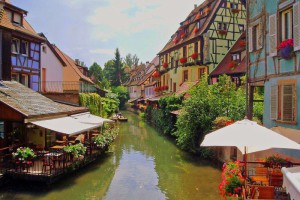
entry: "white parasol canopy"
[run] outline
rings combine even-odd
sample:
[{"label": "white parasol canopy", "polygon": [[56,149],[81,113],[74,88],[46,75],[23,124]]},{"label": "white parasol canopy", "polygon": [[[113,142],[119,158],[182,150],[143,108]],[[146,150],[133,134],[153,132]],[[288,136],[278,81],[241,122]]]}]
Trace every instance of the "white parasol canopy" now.
[{"label": "white parasol canopy", "polygon": [[248,153],[274,148],[299,149],[300,149],[300,145],[297,143],[273,131],[262,126],[257,124],[257,122],[252,121],[246,119],[238,121],[228,126],[224,127],[206,135],[203,141],[200,146],[235,146],[239,148],[243,152],[246,147]]},{"label": "white parasol canopy", "polygon": [[93,115],[88,112],[89,113],[83,113],[69,116],[71,117],[77,121],[81,123],[88,124],[97,124],[102,126],[104,122],[109,123],[114,123],[114,121],[109,119],[104,118],[94,115]]}]

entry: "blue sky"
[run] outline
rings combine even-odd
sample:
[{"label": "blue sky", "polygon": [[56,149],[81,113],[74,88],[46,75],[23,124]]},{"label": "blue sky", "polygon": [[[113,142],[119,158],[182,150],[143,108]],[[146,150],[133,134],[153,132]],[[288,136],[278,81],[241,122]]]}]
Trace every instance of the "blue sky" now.
[{"label": "blue sky", "polygon": [[152,60],[155,56],[164,46],[171,36],[194,7],[194,4],[200,4],[204,0],[50,0],[10,0],[13,4],[28,11],[28,15],[26,18],[37,32],[43,32],[47,37],[50,42],[55,44],[63,51],[73,58],[77,58],[85,62],[88,67],[94,62],[99,63],[102,67],[107,60],[114,58],[114,51],[118,47],[123,58],[128,53],[137,54],[140,59],[144,62]]}]

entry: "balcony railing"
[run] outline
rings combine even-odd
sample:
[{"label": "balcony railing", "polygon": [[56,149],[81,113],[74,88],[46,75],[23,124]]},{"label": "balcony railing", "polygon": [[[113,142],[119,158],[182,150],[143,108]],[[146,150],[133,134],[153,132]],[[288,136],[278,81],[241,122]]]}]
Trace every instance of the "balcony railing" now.
[{"label": "balcony railing", "polygon": [[0,149],[0,173],[5,175],[5,176],[24,180],[44,182],[51,183],[57,180],[62,177],[62,175],[69,173],[72,171],[77,170],[89,164],[94,161],[106,151],[108,147],[107,146],[100,148],[88,141],[85,145],[87,148],[86,154],[77,158],[68,153],[64,152],[63,150],[55,151],[35,151],[36,158],[27,161],[15,159],[12,156],[11,151],[7,148]]},{"label": "balcony railing", "polygon": [[92,93],[97,91],[96,87],[93,84],[81,82],[71,81],[63,81],[65,82],[57,81],[45,81],[47,82],[42,82],[41,87],[41,91],[45,93],[63,93],[67,92],[78,93]]}]

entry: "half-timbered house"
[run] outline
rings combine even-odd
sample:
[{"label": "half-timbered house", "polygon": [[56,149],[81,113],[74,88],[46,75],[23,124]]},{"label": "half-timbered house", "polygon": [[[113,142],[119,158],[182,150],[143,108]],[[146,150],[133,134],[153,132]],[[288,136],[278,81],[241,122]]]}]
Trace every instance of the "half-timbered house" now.
[{"label": "half-timbered house", "polygon": [[39,91],[40,85],[40,47],[44,39],[37,34],[29,23],[26,21],[25,16],[27,15],[27,11],[24,10],[13,5],[6,0],[0,0],[0,34],[1,58],[2,62],[0,64],[0,79],[5,80],[13,80],[17,81],[30,88],[36,91]]},{"label": "half-timbered house", "polygon": [[235,43],[244,31],[245,30],[246,14],[246,10],[243,1],[237,0],[207,0],[199,6],[196,5],[192,11],[184,21],[180,23],[180,26],[176,32],[172,35],[170,40],[159,53],[160,61],[160,80],[157,84],[157,87],[168,86],[168,91],[172,92],[176,92],[181,85],[185,82],[194,82],[200,79],[203,74],[212,72],[224,58],[228,51]]}]

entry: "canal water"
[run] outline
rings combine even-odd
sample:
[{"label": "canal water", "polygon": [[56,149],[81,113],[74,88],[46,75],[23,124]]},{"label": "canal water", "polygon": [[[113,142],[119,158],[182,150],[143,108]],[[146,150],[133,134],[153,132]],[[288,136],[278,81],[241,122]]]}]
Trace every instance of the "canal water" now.
[{"label": "canal water", "polygon": [[151,127],[139,119],[137,115],[127,112],[125,114],[128,118],[128,123],[120,123],[120,133],[107,154],[97,162],[69,177],[56,183],[49,188],[39,187],[28,184],[20,184],[17,186],[8,186],[1,189],[0,194],[0,199],[7,200],[95,200],[103,199],[108,200],[159,200],[163,199],[180,200],[212,200],[221,199],[218,193],[218,185],[221,179],[221,171],[208,163],[179,150],[174,144],[174,142],[159,134]]}]

